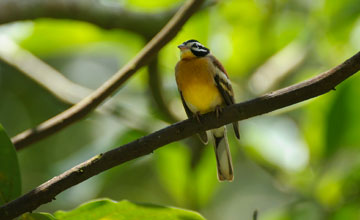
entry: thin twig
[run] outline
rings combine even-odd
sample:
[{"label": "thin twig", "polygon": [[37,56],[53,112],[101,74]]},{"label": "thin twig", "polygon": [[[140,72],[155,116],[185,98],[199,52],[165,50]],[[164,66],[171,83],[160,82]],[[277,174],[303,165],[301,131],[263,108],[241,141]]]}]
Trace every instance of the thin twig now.
[{"label": "thin twig", "polygon": [[0,219],[11,219],[24,213],[35,209],[42,204],[49,202],[58,194],[67,189],[113,167],[142,156],[151,153],[158,148],[175,141],[177,141],[195,134],[201,131],[219,127],[232,122],[246,119],[273,111],[326,93],[330,91],[343,81],[360,70],[360,52],[359,52],[340,65],[326,72],[306,81],[294,85],[262,96],[245,102],[229,106],[223,109],[222,114],[217,118],[214,112],[208,113],[202,116],[202,123],[200,124],[194,119],[189,119],[172,125],[127,144],[114,149],[103,154],[100,154],[74,167],[60,175],[55,177],[26,194],[0,207]]},{"label": "thin twig", "polygon": [[258,216],[258,210],[255,210],[253,214],[253,220],[257,220]]},{"label": "thin twig", "polygon": [[154,55],[165,45],[172,39],[173,39],[184,24],[196,10],[200,7],[204,0],[188,0],[161,31],[138,53],[138,55],[95,91],[77,104],[54,117],[42,123],[33,129],[29,129],[19,134],[12,138],[12,141],[17,150],[21,149],[36,141],[44,138],[83,118],[100,104],[124,83],[140,68],[148,63],[153,55]]}]

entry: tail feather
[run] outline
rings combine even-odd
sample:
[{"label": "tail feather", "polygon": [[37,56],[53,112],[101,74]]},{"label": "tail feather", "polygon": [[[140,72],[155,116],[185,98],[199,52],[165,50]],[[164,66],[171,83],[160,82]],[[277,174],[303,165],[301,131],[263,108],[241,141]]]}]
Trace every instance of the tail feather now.
[{"label": "tail feather", "polygon": [[236,139],[240,139],[239,124],[238,122],[234,122],[233,124],[232,122],[234,131],[236,137],[238,138]]},{"label": "tail feather", "polygon": [[233,169],[231,156],[228,142],[226,134],[226,127],[220,127],[222,128],[215,129],[211,131],[212,135],[213,135],[215,144],[214,146],[217,164],[218,177],[219,181],[232,181],[233,179]]}]

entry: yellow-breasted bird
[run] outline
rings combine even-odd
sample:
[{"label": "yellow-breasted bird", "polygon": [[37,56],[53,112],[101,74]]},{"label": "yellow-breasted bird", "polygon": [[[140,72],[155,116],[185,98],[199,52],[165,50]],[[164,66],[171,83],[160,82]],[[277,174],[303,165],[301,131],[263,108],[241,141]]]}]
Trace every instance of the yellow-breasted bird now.
[{"label": "yellow-breasted bird", "polygon": [[[219,115],[223,106],[234,104],[234,95],[231,83],[225,70],[221,63],[211,54],[209,49],[205,47],[196,40],[189,40],[178,46],[181,52],[181,59],[177,64],[175,70],[176,80],[184,108],[188,117],[195,117],[200,121],[199,115],[212,111],[216,111],[217,116]],[[214,139],[218,176],[219,181],[233,181],[233,170],[232,161],[226,134],[226,127],[224,126],[210,131]],[[208,141],[206,131],[198,134],[201,140],[206,144]],[[238,123],[234,121],[233,125],[235,134],[238,139],[240,138],[239,132]]]}]

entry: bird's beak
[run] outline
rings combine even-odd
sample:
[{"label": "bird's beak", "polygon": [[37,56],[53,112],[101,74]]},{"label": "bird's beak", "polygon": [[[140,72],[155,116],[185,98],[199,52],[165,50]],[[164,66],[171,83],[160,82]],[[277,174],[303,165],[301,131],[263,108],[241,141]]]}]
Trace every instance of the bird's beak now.
[{"label": "bird's beak", "polygon": [[178,48],[181,50],[183,50],[187,48],[184,44],[180,44],[179,46],[178,44]]}]

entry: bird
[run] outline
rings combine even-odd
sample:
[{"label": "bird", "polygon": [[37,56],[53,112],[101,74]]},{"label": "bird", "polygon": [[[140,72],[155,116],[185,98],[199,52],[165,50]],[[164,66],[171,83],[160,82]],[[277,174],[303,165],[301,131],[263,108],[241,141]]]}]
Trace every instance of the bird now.
[{"label": "bird", "polygon": [[[210,50],[204,46],[199,41],[191,39],[184,42],[177,47],[180,49],[180,59],[177,63],[175,69],[175,76],[177,85],[186,114],[190,118],[196,118],[201,124],[201,115],[210,112],[215,111],[218,118],[223,107],[235,103],[234,94],[230,80],[227,73],[222,65],[215,56],[211,54]],[[225,125],[218,128],[210,130],[211,135],[214,141],[214,147],[217,165],[217,176],[219,181],[233,181],[234,178],[232,160],[227,137],[227,131]],[[208,144],[208,137],[206,131],[198,134],[199,138],[204,144]],[[238,122],[232,122],[235,135],[240,140],[239,127]]]}]

